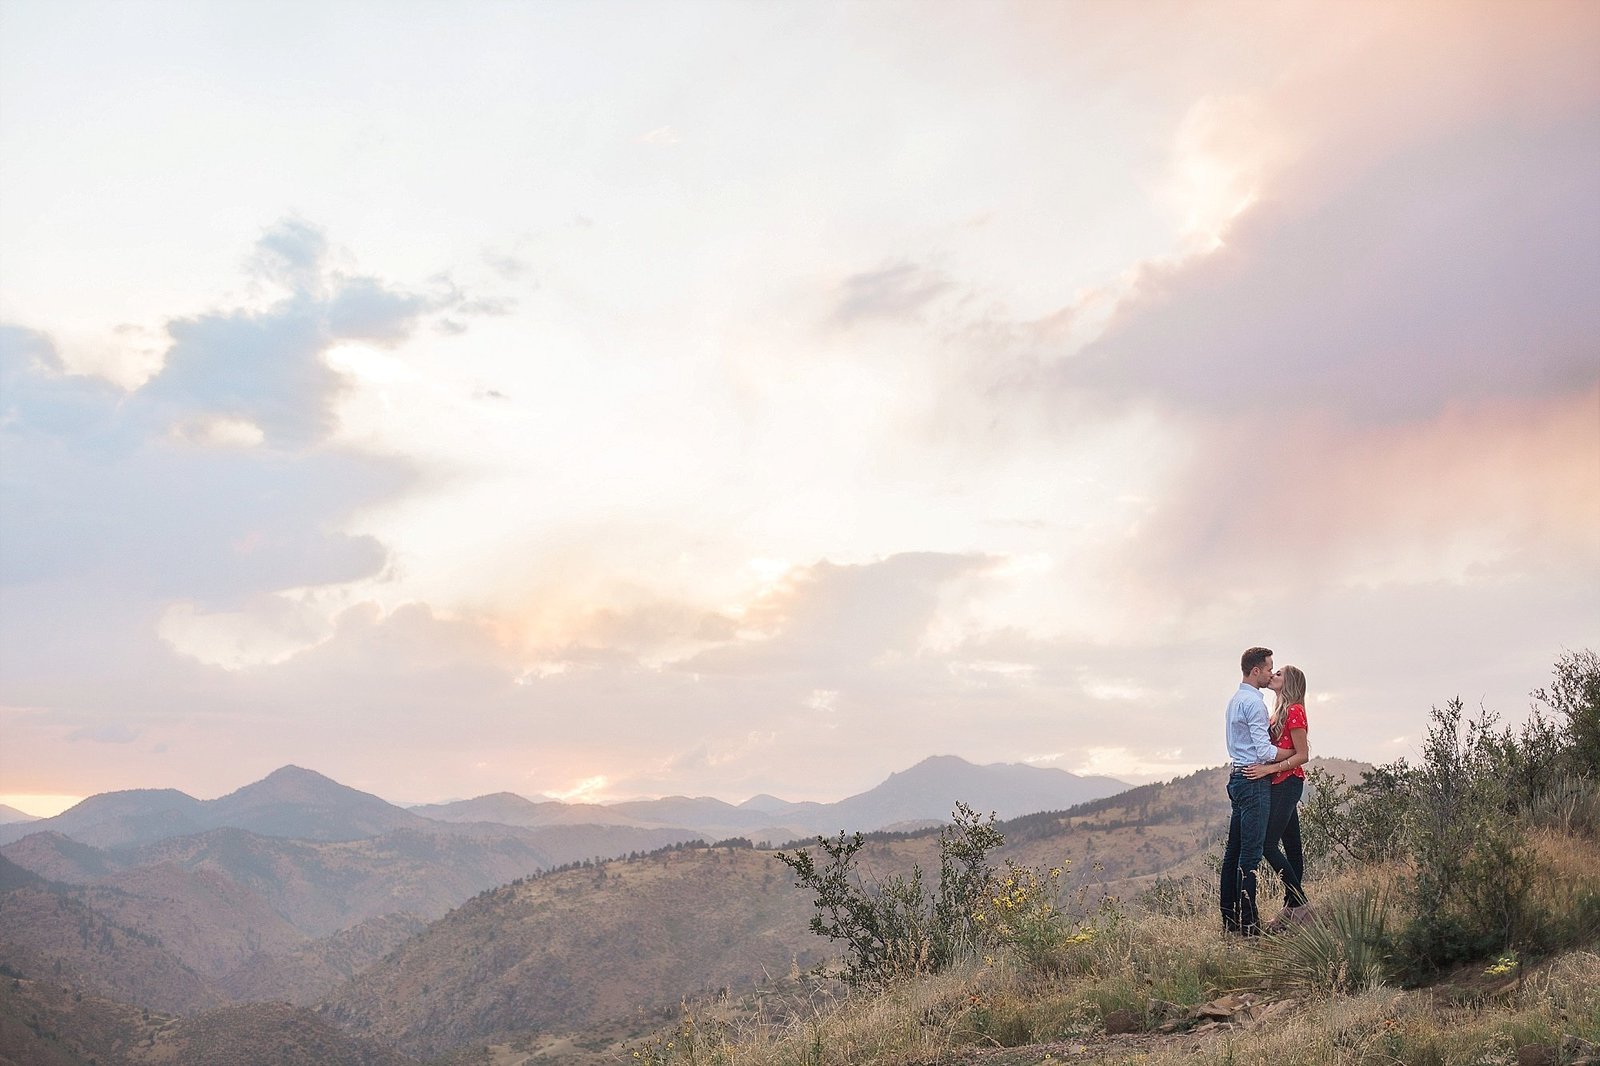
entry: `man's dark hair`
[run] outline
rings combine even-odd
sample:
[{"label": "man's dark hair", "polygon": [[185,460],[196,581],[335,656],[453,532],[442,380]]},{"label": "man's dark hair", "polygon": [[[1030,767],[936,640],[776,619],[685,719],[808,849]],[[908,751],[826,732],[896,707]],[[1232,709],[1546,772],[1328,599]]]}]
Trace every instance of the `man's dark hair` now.
[{"label": "man's dark hair", "polygon": [[1264,647],[1252,647],[1244,652],[1241,658],[1241,669],[1243,674],[1247,675],[1267,660],[1271,658],[1274,654],[1272,650]]}]

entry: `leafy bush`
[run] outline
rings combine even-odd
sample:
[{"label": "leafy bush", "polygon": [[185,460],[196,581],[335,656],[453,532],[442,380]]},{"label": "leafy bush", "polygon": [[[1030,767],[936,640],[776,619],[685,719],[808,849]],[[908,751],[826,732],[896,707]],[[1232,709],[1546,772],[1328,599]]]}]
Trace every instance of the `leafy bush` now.
[{"label": "leafy bush", "polygon": [[1537,702],[1532,716],[1516,734],[1509,730],[1485,736],[1485,747],[1495,763],[1494,771],[1506,787],[1508,809],[1537,823],[1592,836],[1600,835],[1600,803],[1595,792],[1600,784],[1600,658],[1591,650],[1563,654],[1555,666],[1552,689],[1536,689],[1531,695]]},{"label": "leafy bush", "polygon": [[1529,896],[1536,870],[1525,832],[1508,811],[1510,799],[1492,738],[1494,719],[1488,712],[1462,729],[1462,705],[1459,699],[1435,710],[1421,761],[1410,776],[1410,801],[1405,836],[1413,869],[1405,888],[1411,920],[1400,936],[1401,951],[1412,968],[1424,971],[1493,954],[1523,941],[1538,919]]},{"label": "leafy bush", "polygon": [[857,856],[866,843],[862,834],[817,839],[822,861],[805,847],[777,855],[795,873],[797,886],[813,893],[816,911],[809,926],[818,935],[845,942],[844,980],[850,985],[879,984],[901,976],[935,972],[986,947],[1010,947],[1033,964],[1044,965],[1055,949],[1093,936],[1086,928],[1071,929],[1058,906],[1058,883],[1065,866],[1042,872],[1010,862],[997,872],[989,855],[1005,842],[992,814],[985,820],[959,802],[948,825],[939,834],[940,865],[938,886],[930,899],[919,865],[908,874],[864,881],[857,869]]},{"label": "leafy bush", "polygon": [[1306,864],[1328,870],[1383,861],[1403,855],[1407,808],[1410,803],[1410,768],[1404,758],[1368,771],[1360,782],[1350,786],[1342,775],[1334,775],[1320,767],[1307,767],[1306,793],[1299,812]]},{"label": "leafy bush", "polygon": [[1567,772],[1572,776],[1591,780],[1600,779],[1600,655],[1590,648],[1563,654],[1554,667],[1555,680],[1550,690],[1540,689],[1533,693],[1534,698],[1549,706],[1564,719],[1562,754]]},{"label": "leafy bush", "polygon": [[1328,870],[1400,859],[1409,872],[1395,901],[1405,923],[1395,934],[1396,962],[1403,975],[1418,979],[1440,968],[1514,949],[1542,950],[1585,941],[1593,924],[1587,896],[1553,914],[1536,889],[1545,875],[1529,837],[1540,826],[1567,834],[1600,836],[1600,657],[1587,650],[1563,655],[1556,664],[1554,685],[1532,693],[1541,705],[1519,730],[1500,729],[1492,712],[1466,719],[1460,699],[1435,709],[1421,756],[1414,766],[1402,760],[1372,770],[1355,786],[1315,768],[1308,773],[1308,795],[1300,811],[1308,864]]},{"label": "leafy bush", "polygon": [[1083,924],[1073,929],[1058,906],[1059,880],[1067,868],[1065,864],[1042,872],[1008,860],[1005,870],[992,878],[973,909],[973,919],[984,943],[1011,947],[1028,966],[1043,970],[1053,969],[1057,965],[1056,952],[1065,945],[1091,942],[1095,935],[1093,928]]},{"label": "leafy bush", "polygon": [[853,985],[881,981],[908,969],[937,968],[945,960],[935,955],[920,867],[909,877],[896,876],[867,889],[856,872],[855,858],[866,843],[860,832],[849,838],[842,832],[834,839],[818,837],[818,845],[827,859],[820,866],[807,848],[778,853],[778,858],[795,872],[797,885],[814,893],[816,911],[809,923],[814,934],[846,942],[844,981]]}]

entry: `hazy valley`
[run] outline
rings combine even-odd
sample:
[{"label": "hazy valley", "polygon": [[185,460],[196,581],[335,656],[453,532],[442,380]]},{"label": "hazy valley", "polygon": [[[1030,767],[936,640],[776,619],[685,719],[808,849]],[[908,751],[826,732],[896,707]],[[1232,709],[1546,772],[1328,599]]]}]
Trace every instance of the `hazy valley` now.
[{"label": "hazy valley", "polygon": [[[1185,798],[1201,779],[1129,792],[1121,782],[1020,766],[977,766],[948,757],[931,759],[839,803],[792,803],[763,795],[739,805],[682,797],[605,806],[539,802],[508,794],[404,809],[296,766],[214,801],[158,788],[92,796],[60,816],[0,824],[0,959],[11,982],[3,1046],[11,1061],[34,1061],[15,1049],[41,1037],[27,1018],[59,1017],[68,1031],[103,1035],[57,1061],[144,1061],[131,1052],[211,1039],[213,1014],[235,1033],[292,1031],[322,1047],[330,1023],[352,1041],[349,1061],[383,1061],[391,1051],[426,1057],[521,1033],[624,1028],[706,990],[742,988],[824,959],[829,946],[806,929],[811,905],[767,848],[842,830],[875,832],[871,860],[886,870],[907,869],[934,856],[932,832],[959,799],[1010,818],[1016,855],[1079,859],[1097,882],[1148,876],[1193,856],[1197,838],[1191,817],[1214,823],[1217,805]],[[1096,801],[1101,805],[1067,817],[1036,814]],[[1136,811],[1103,798],[1120,792],[1135,797]]]},{"label": "hazy valley", "polygon": [[[1084,950],[1101,953],[1075,980],[1007,986],[1018,971],[972,960],[952,973],[960,988],[998,986],[993,1002],[1036,1013],[1055,999],[1089,996],[1094,1020],[1075,1030],[1072,1013],[1043,1023],[1047,1032],[1094,1032],[1103,1047],[1138,1053],[1135,1044],[1106,1044],[1124,1014],[1153,1034],[1181,983],[1211,970],[1233,983],[1254,971],[1251,951],[1216,939],[1208,857],[1226,832],[1225,768],[1112,792],[1114,783],[1038,775],[1028,767],[973,767],[959,759],[933,759],[893,776],[881,788],[833,805],[785,805],[768,797],[734,807],[714,800],[661,800],[621,810],[534,802],[505,794],[406,812],[299,768],[287,768],[250,787],[258,802],[230,809],[253,828],[212,825],[217,807],[166,817],[174,798],[161,792],[98,796],[0,848],[0,1064],[5,1066],[594,1066],[642,1057],[645,1062],[695,1063],[661,1042],[762,1016],[766,996],[782,1011],[813,1001],[811,1026],[827,1042],[873,1040],[887,1025],[942,1031],[950,1018],[989,1018],[986,993],[942,993],[938,976],[908,985],[880,1005],[874,997],[840,1001],[837,1015],[815,1006],[805,973],[833,965],[840,948],[809,929],[815,902],[769,844],[653,822],[676,817],[721,830],[739,826],[734,812],[836,820],[828,836],[861,828],[860,870],[880,885],[918,869],[936,876],[942,858],[938,810],[958,803],[1008,813],[996,826],[1005,843],[990,857],[1016,870],[1066,868],[1049,890],[1067,912],[1100,930]],[[1211,1023],[1202,1012],[1177,1020],[1162,1053],[1182,1056],[1201,1046],[1181,1034]],[[1320,758],[1313,765],[1354,782],[1366,764]],[[909,1060],[968,1066],[988,1059],[946,1053]],[[1037,1055],[1087,1054],[1090,1043],[1036,1048]],[[1118,898],[1110,923],[1094,918],[1099,900]],[[1556,986],[1567,997],[1587,979],[1564,975]],[[1147,973],[1130,991],[1119,967]],[[929,995],[928,1006],[896,1005],[899,998]],[[1148,999],[1148,1012],[1112,1007]],[[160,836],[181,823],[200,830]]]}]

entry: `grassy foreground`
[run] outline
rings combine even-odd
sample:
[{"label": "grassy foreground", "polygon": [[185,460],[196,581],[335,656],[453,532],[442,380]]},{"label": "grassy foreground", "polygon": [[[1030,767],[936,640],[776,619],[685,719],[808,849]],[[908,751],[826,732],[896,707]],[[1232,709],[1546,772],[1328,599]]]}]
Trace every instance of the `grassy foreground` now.
[{"label": "grassy foreground", "polygon": [[[1401,864],[1349,870],[1309,887],[1324,920],[1290,934],[1253,944],[1221,935],[1208,877],[1167,883],[1135,905],[1103,910],[1079,927],[1091,932],[1047,948],[1013,945],[964,957],[936,973],[907,975],[879,985],[853,988],[798,974],[754,996],[686,1009],[679,1025],[627,1050],[628,1062],[705,1066],[922,1066],[982,1063],[1003,1066],[1060,1062],[1239,1064],[1572,1064],[1591,1060],[1600,1041],[1600,943],[1591,936],[1538,958],[1505,955],[1444,973],[1425,986],[1401,989],[1384,963],[1383,932],[1406,920],[1392,887],[1410,872]],[[1586,836],[1545,831],[1530,839],[1538,874],[1535,892],[1553,920],[1563,921],[1600,886],[1600,843]]]}]

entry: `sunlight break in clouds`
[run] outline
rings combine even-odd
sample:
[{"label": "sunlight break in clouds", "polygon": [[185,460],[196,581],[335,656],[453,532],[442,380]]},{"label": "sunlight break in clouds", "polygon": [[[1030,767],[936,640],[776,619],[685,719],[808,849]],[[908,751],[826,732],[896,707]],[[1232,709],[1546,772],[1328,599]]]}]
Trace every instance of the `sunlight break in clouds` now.
[{"label": "sunlight break in clouds", "polygon": [[566,803],[590,803],[606,797],[604,795],[608,780],[604,775],[597,775],[580,781],[570,789],[563,791],[546,791],[545,795],[552,799]]},{"label": "sunlight break in clouds", "polygon": [[1177,777],[1214,764],[1209,758],[1198,761],[1184,761],[1183,749],[1160,751],[1142,751],[1119,747],[1090,749],[1081,763],[1070,768],[1072,772],[1082,775],[1101,775],[1132,781],[1144,781]]},{"label": "sunlight break in clouds", "polygon": [[1287,155],[1282,132],[1269,127],[1267,110],[1258,99],[1246,97],[1221,98],[1207,97],[1197,102],[1186,115],[1178,134],[1168,196],[1182,219],[1182,232],[1195,254],[1211,253],[1223,243],[1230,223],[1253,204]]}]

